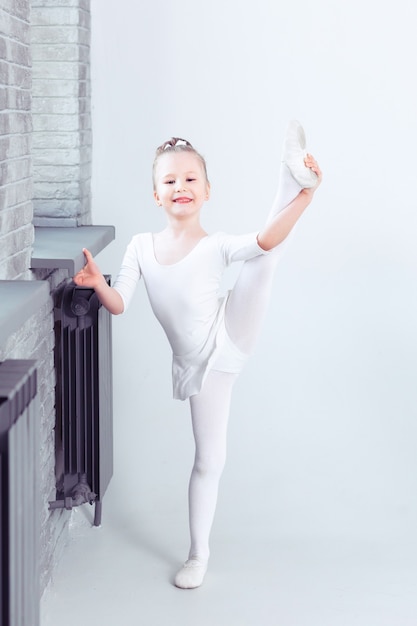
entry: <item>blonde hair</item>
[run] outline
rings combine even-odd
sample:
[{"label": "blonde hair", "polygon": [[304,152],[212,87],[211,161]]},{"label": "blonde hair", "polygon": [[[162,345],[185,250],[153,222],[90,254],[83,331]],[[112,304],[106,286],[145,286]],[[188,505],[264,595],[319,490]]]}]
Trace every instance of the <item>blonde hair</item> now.
[{"label": "blonde hair", "polygon": [[195,154],[200,161],[204,172],[207,183],[209,182],[207,172],[206,162],[203,156],[193,147],[191,143],[184,139],[176,137],[173,137],[166,141],[157,148],[154,159],[152,171],[153,185],[155,190],[156,184],[156,180],[155,173],[158,160],[161,155],[167,153],[189,152]]}]

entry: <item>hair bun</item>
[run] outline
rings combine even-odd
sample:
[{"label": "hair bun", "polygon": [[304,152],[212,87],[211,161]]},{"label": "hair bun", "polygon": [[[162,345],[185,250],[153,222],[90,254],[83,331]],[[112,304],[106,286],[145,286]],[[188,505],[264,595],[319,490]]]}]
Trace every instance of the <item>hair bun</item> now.
[{"label": "hair bun", "polygon": [[186,146],[192,148],[193,148],[192,144],[183,138],[173,137],[172,138],[166,141],[160,146],[157,149],[156,154],[158,155],[168,149],[174,148],[177,146]]}]

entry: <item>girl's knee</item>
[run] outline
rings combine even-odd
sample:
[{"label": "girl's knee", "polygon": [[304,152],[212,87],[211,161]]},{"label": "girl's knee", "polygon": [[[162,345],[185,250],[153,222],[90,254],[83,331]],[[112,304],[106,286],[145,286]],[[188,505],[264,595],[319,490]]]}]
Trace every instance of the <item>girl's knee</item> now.
[{"label": "girl's knee", "polygon": [[226,453],[220,453],[222,454],[208,455],[198,455],[195,460],[193,471],[200,476],[203,477],[220,478],[224,468],[226,461]]}]

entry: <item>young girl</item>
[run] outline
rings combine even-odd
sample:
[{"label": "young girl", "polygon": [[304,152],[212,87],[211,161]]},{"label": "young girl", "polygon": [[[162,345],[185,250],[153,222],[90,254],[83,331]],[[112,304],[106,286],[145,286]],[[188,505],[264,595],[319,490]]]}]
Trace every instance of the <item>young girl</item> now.
[{"label": "young girl", "polygon": [[[172,373],[174,399],[189,399],[195,446],[195,459],[189,485],[189,520],[191,543],[188,559],[175,576],[175,585],[181,588],[196,588],[203,582],[209,558],[209,536],[215,512],[219,480],[225,463],[227,425],[233,385],[248,356],[253,350],[267,306],[274,273],[284,241],[310,202],[321,179],[321,171],[315,159],[305,151],[305,139],[303,129],[297,121],[291,121],[287,129],[278,192],[265,225],[258,233],[236,236],[223,233],[207,234],[200,223],[201,208],[211,193],[204,158],[184,139],[172,138],[157,149],[153,169],[154,199],[166,213],[167,225],[161,232],[136,234],[128,245],[120,271],[112,288],[108,285],[88,250],[84,250],[86,265],[74,278],[75,284],[94,288],[102,304],[113,314],[120,314],[126,310],[139,279],[143,277],[153,311],[164,329],[173,351]],[[234,287],[225,298],[218,293],[223,270],[234,261],[245,261]]]}]

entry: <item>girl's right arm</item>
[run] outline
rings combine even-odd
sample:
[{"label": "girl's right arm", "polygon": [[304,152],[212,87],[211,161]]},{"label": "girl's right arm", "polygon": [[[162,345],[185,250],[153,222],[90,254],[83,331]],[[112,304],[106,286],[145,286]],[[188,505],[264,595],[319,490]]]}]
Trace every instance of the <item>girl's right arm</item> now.
[{"label": "girl's right arm", "polygon": [[116,315],[121,314],[124,310],[124,303],[119,293],[113,288],[108,285],[103,275],[94,260],[91,253],[87,249],[83,249],[86,260],[86,265],[73,278],[75,284],[85,287],[93,288],[103,306],[111,313]]}]

